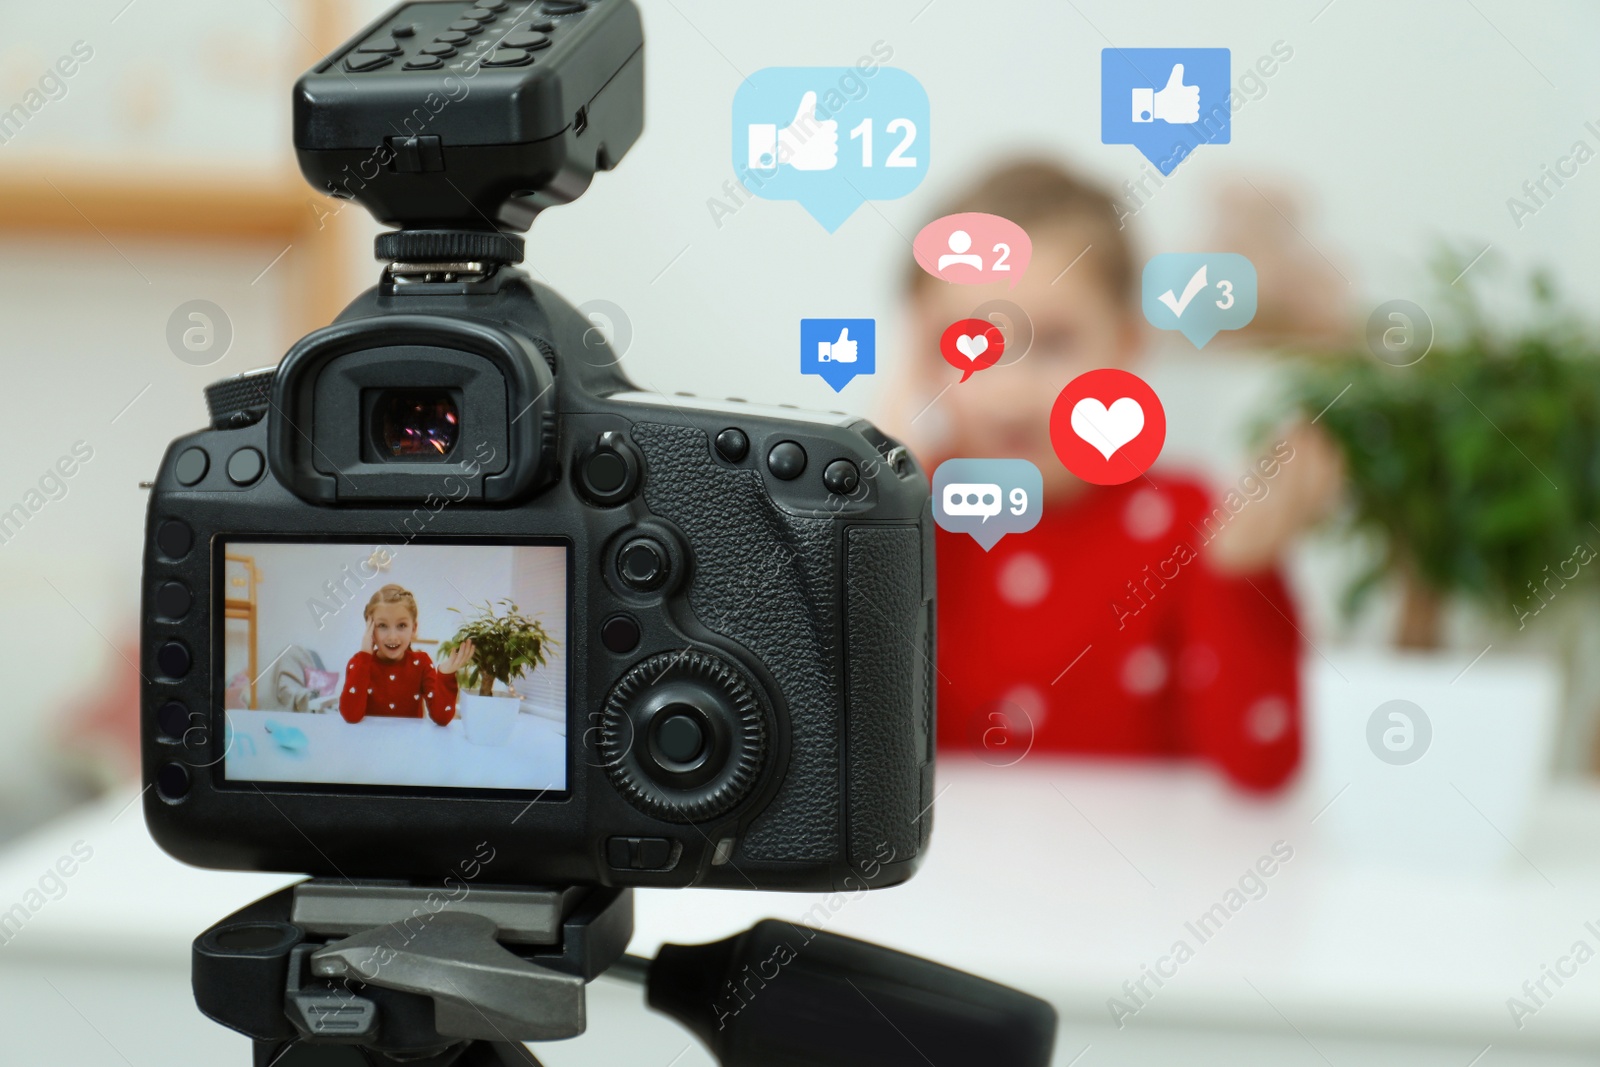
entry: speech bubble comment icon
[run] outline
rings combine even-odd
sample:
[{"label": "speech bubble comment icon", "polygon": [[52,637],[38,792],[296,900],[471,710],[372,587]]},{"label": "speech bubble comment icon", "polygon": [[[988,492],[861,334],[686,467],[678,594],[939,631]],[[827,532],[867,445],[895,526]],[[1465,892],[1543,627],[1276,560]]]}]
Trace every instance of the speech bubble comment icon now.
[{"label": "speech bubble comment icon", "polygon": [[970,212],[945,216],[930,223],[919,232],[913,243],[914,256],[920,267],[934,277],[956,284],[982,284],[1006,280],[1013,289],[1020,282],[1031,260],[1032,246],[1030,237],[1020,226],[1003,217],[985,213]]},{"label": "speech bubble comment icon", "polygon": [[1003,355],[1006,347],[1005,336],[1001,328],[989,320],[970,318],[952,323],[943,333],[940,340],[940,352],[945,361],[963,373],[958,383],[964,383],[979,371],[994,366]]},{"label": "speech bubble comment icon", "polygon": [[934,473],[932,505],[936,524],[947,532],[970,535],[986,552],[1008,534],[1027,532],[1036,526],[1042,513],[1042,475],[1036,466],[1027,460],[1005,458],[1001,459],[951,459],[941,464]]},{"label": "speech bubble comment icon", "polygon": [[931,157],[930,107],[927,94],[915,77],[902,69],[874,67],[765,68],[749,76],[736,91],[732,112],[732,162],[743,183],[754,195],[767,200],[797,200],[829,233],[836,231],[865,201],[897,199],[913,191],[926,175]]},{"label": "speech bubble comment icon", "polygon": [[1142,278],[1142,306],[1146,319],[1157,329],[1179,331],[1200,349],[1220,331],[1241,329],[1252,321],[1257,311],[1257,273],[1249,258],[1235,253],[1172,253],[1156,255],[1146,264]]},{"label": "speech bubble comment icon", "polygon": [[1102,49],[1102,144],[1133,144],[1164,175],[1168,175],[1201,144],[1228,144],[1231,138],[1231,56],[1228,48],[1162,48],[1128,49]]},{"label": "speech bubble comment icon", "polygon": [[952,516],[981,516],[982,521],[999,514],[1001,509],[1001,489],[997,483],[956,483],[945,487],[942,494],[945,513]]}]

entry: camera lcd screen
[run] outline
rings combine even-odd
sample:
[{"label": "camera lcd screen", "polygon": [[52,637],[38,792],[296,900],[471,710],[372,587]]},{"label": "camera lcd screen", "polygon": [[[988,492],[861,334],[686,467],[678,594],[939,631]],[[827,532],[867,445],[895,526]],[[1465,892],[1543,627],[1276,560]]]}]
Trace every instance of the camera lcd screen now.
[{"label": "camera lcd screen", "polygon": [[567,787],[569,552],[565,543],[306,543],[230,540],[220,548],[217,579],[225,779],[232,781],[348,786],[563,792]]}]

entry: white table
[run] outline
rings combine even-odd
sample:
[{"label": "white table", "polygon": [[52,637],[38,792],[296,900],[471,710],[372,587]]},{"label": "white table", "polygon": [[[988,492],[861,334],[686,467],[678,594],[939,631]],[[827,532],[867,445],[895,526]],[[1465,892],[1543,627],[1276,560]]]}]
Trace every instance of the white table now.
[{"label": "white table", "polygon": [[229,731],[227,774],[235,780],[538,790],[564,788],[567,750],[566,737],[552,720],[532,714],[517,714],[505,741],[497,745],[474,744],[460,715],[442,727],[427,718],[372,716],[351,724],[337,714],[308,714],[234,709],[227,712]]},{"label": "white table", "polygon": [[[1241,797],[1201,770],[1030,759],[1011,769],[944,760],[932,853],[919,876],[901,889],[837,898],[825,928],[906,949],[1034,991],[1055,1003],[1063,1016],[1057,1063],[1081,1064],[1467,1064],[1488,1045],[1480,1065],[1589,1063],[1600,1046],[1600,959],[1589,962],[1517,1031],[1505,1002],[1581,936],[1600,911],[1600,790],[1563,786],[1540,801],[1532,833],[1505,867],[1473,878],[1432,869],[1380,870],[1344,860],[1313,820],[1330,798],[1302,791],[1267,803]],[[0,950],[0,1043],[8,1063],[59,1062],[89,1067],[181,1063],[247,1063],[246,1043],[198,1016],[187,989],[188,948],[195,933],[237,907],[294,879],[283,876],[200,872],[167,859],[148,839],[130,795],[50,826],[0,855],[0,910],[19,900],[79,840],[94,853]],[[674,1024],[642,1011],[634,988],[601,980],[591,989],[591,1032],[582,1039],[539,1049],[551,1067],[585,1064],[703,1065],[711,1062]],[[800,920],[822,897],[696,890],[639,892],[634,951],[649,954],[664,940],[690,942],[726,936],[767,915]],[[1187,928],[1281,840],[1294,854],[1202,945]],[[1118,1031],[1106,1005],[1182,937],[1196,950],[1148,1000]],[[46,1034],[68,1053],[46,1060]]]}]

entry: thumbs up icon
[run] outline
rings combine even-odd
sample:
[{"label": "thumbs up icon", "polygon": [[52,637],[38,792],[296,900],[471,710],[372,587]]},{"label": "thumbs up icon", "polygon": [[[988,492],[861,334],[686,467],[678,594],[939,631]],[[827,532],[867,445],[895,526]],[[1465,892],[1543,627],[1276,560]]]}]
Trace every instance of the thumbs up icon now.
[{"label": "thumbs up icon", "polygon": [[847,326],[841,330],[837,340],[831,343],[824,341],[818,342],[818,362],[854,363],[857,359],[857,342],[848,338],[849,330]]},{"label": "thumbs up icon", "polygon": [[1158,120],[1172,124],[1185,125],[1196,123],[1199,119],[1199,85],[1183,85],[1184,65],[1179,62],[1172,67],[1167,84],[1162,89],[1132,88],[1132,122],[1149,123]]},{"label": "thumbs up icon", "polygon": [[749,124],[748,129],[748,166],[755,171],[775,172],[781,164],[786,163],[800,171],[834,170],[838,160],[838,122],[832,119],[819,120],[816,113],[817,93],[808,90],[803,96],[791,123],[781,130],[774,124]]}]

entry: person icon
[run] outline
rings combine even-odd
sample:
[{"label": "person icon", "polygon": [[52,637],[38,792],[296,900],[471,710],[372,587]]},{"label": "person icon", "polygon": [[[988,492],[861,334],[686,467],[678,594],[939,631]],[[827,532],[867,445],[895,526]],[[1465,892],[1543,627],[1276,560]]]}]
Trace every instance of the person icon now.
[{"label": "person icon", "polygon": [[971,236],[964,230],[958,230],[952,232],[948,239],[949,254],[941,255],[938,262],[938,269],[941,274],[949,266],[964,264],[983,271],[983,261],[978,254],[968,254],[972,244]]}]

